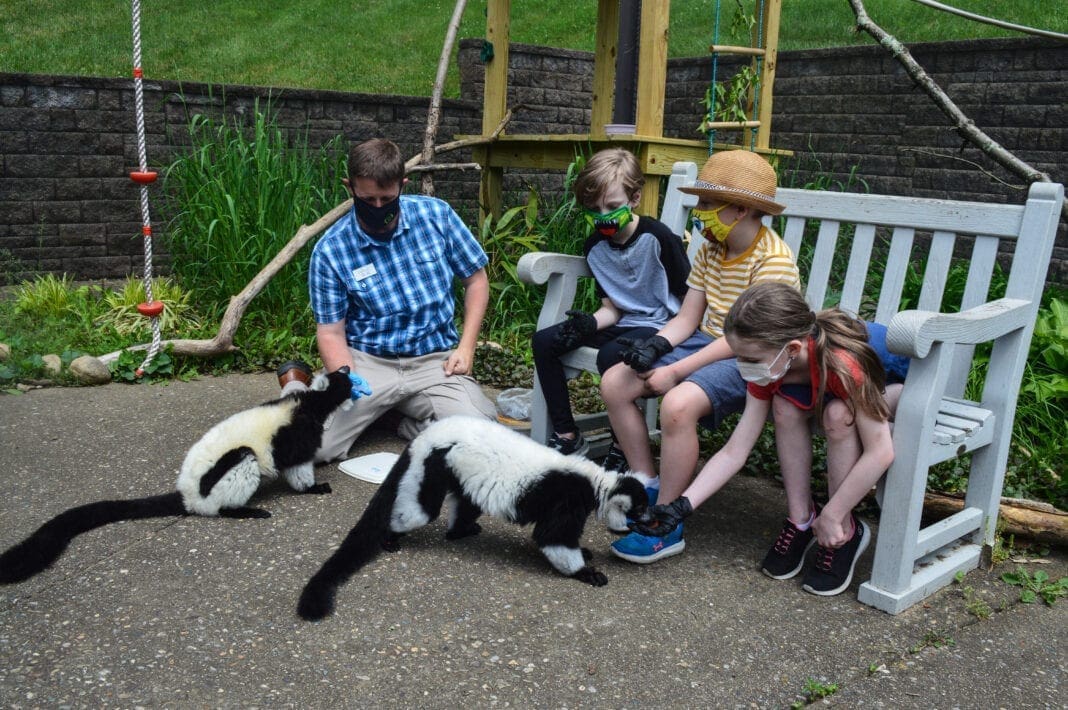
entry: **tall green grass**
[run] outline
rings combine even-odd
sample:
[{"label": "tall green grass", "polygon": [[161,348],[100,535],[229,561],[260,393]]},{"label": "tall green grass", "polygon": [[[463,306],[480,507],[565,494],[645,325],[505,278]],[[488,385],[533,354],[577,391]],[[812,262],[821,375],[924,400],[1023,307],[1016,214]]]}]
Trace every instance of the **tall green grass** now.
[{"label": "tall green grass", "polygon": [[[188,127],[192,146],[167,168],[165,184],[168,213],[172,215],[165,237],[173,260],[173,269],[183,285],[194,292],[199,310],[217,317],[225,310],[230,297],[238,293],[296,233],[300,226],[313,221],[347,197],[340,180],[345,174],[346,158],[340,136],[318,149],[309,148],[305,134],[288,134],[277,125],[269,106],[262,110],[258,103],[247,123],[199,114],[192,116]],[[280,318],[310,321],[306,280],[310,249],[306,248],[282,269],[255,299],[250,309]]]},{"label": "tall green grass", "polygon": [[[209,3],[177,0],[165,3],[142,3],[143,66],[149,78],[429,96],[445,32],[454,4],[451,0],[393,0],[389,2],[312,0],[263,3],[223,0]],[[26,0],[0,2],[0,71],[129,77],[131,60],[130,4],[101,0],[39,3]],[[553,3],[549,13],[544,2],[511,2],[511,41],[593,51],[597,2]],[[789,50],[873,43],[869,37],[853,33],[854,18],[847,0],[793,0],[782,4],[780,49]],[[869,16],[905,43],[1023,35],[977,23],[904,0],[866,0]],[[669,33],[669,56],[704,56],[712,40],[717,6],[721,8],[720,40],[739,41],[726,31],[737,12],[755,13],[755,0],[672,0]],[[1056,10],[1058,2],[983,0],[955,0],[957,7],[1011,22],[1068,33],[1068,13]],[[486,0],[471,0],[465,10],[459,37],[484,37]],[[459,95],[458,69],[451,66],[445,96]]]}]

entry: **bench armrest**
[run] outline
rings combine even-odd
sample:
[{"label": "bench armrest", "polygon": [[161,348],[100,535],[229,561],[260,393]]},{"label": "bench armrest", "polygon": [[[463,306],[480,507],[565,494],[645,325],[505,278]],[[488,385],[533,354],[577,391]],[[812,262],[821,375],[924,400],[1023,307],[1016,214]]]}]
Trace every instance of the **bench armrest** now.
[{"label": "bench armrest", "polygon": [[579,278],[592,276],[584,257],[545,252],[530,252],[521,257],[517,266],[518,277],[523,282],[529,284],[547,284],[546,294],[538,318],[537,329],[540,330],[563,320],[567,310],[572,308],[577,293]]},{"label": "bench armrest", "polygon": [[959,313],[947,314],[929,311],[910,310],[900,312],[893,317],[888,327],[887,347],[892,352],[914,358],[922,358],[927,356],[934,342],[944,342],[964,344],[976,344],[993,340],[1012,331],[1026,326],[1033,318],[1033,302],[1017,299],[1001,298]]},{"label": "bench armrest", "polygon": [[522,282],[530,284],[545,284],[553,274],[576,277],[587,277],[592,275],[587,265],[584,257],[548,252],[529,252],[520,258],[517,268],[519,278]]}]

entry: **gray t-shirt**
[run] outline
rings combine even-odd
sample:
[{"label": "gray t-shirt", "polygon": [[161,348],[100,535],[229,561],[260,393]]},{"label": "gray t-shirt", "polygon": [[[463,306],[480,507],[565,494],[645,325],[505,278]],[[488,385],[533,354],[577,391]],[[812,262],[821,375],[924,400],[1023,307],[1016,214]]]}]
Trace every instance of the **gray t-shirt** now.
[{"label": "gray t-shirt", "polygon": [[596,282],[596,291],[599,298],[607,297],[623,314],[616,326],[627,327],[661,327],[676,314],[687,291],[686,281],[689,274],[690,266],[682,240],[662,223],[652,218],[640,216],[634,235],[626,243],[619,245],[596,233],[585,241],[584,253]]}]

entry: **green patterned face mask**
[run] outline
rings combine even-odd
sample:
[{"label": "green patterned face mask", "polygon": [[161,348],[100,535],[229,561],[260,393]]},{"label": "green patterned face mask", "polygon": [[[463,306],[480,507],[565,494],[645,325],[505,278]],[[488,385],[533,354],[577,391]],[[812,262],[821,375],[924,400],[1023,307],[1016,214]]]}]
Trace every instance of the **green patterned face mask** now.
[{"label": "green patterned face mask", "polygon": [[586,209],[582,210],[588,225],[604,237],[612,237],[633,220],[633,214],[629,205],[624,205],[608,213],[601,213]]}]

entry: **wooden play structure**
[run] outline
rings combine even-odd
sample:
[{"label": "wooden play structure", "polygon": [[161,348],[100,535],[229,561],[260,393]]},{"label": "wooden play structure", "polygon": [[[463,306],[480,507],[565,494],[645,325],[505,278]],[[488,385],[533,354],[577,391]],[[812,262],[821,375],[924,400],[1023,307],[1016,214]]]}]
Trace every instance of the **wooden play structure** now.
[{"label": "wooden play structure", "polygon": [[[636,154],[647,179],[638,212],[651,216],[659,213],[660,178],[670,175],[676,161],[704,162],[711,148],[737,148],[742,146],[722,144],[709,145],[708,141],[673,138],[663,136],[670,0],[641,3],[639,31],[634,129],[626,133],[607,133],[605,126],[612,124],[621,10],[619,0],[598,0],[592,107],[589,134],[500,134],[494,141],[474,150],[474,161],[483,166],[480,201],[487,213],[500,214],[503,176],[505,168],[567,169],[580,145],[596,150],[612,145],[624,146]],[[744,128],[748,144],[752,130],[756,138],[746,147],[771,156],[782,152],[770,148],[772,96],[777,49],[781,0],[759,0],[760,20],[753,30],[753,45],[745,47],[711,45],[710,52],[751,56],[761,81],[750,93],[749,102],[758,111],[753,121],[711,124],[710,128]],[[493,55],[486,65],[482,133],[485,138],[495,131],[507,113],[509,47],[510,39],[510,0],[488,0],[487,7],[486,41],[493,46]]]}]

